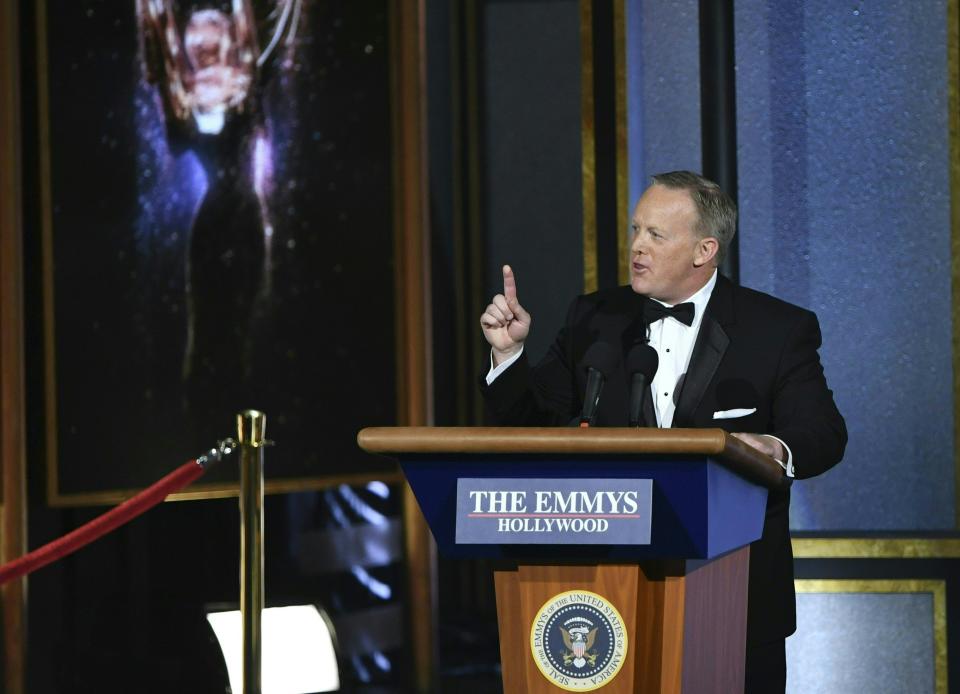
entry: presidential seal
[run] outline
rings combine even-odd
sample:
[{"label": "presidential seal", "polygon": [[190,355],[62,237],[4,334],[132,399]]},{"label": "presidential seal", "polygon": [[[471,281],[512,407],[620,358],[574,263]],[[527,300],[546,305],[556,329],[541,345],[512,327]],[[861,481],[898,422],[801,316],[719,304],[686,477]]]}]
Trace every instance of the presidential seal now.
[{"label": "presidential seal", "polygon": [[598,594],[583,590],[572,590],[553,596],[539,610],[532,625],[530,641],[532,656],[542,674],[555,686],[570,691],[591,691],[605,686],[618,674],[626,659],[628,641],[625,627],[620,613],[608,600]]}]

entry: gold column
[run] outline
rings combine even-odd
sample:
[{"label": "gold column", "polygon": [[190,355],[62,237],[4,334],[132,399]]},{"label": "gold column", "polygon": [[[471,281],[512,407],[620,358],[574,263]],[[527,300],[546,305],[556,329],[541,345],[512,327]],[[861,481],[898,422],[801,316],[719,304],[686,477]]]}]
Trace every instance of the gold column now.
[{"label": "gold column", "polygon": [[595,110],[593,71],[593,23],[592,0],[580,0],[581,100],[581,137],[582,159],[581,165],[583,218],[583,240],[584,292],[588,293],[596,290],[598,286],[597,232],[596,225],[596,160],[595,137]]},{"label": "gold column", "polygon": [[[396,323],[397,405],[398,423],[408,425],[428,425],[433,422],[432,327],[430,281],[430,264],[426,93],[427,89],[425,0],[403,0],[390,4],[391,27],[394,204],[396,276]],[[410,691],[423,693],[435,690],[437,654],[437,579],[436,548],[418,505],[408,485],[404,485],[403,515],[409,613],[407,632],[413,675]]]},{"label": "gold column", "polygon": [[[957,316],[960,309],[960,243],[960,10],[958,0],[949,0],[947,4],[947,71],[949,164],[950,180],[951,266],[952,310],[953,318],[952,341],[954,413],[954,436],[960,436],[960,321]],[[960,447],[954,445],[954,460],[955,478],[954,483],[955,527],[960,530]]]},{"label": "gold column", "polygon": [[[26,516],[23,309],[22,287],[21,200],[23,190],[21,176],[20,119],[19,2],[0,3],[0,400],[2,404],[0,423],[0,507],[0,563],[8,562],[26,552]],[[22,694],[25,686],[25,662],[27,635],[26,611],[27,591],[25,577],[5,585],[0,591],[2,621],[3,673],[0,689],[11,694]]]},{"label": "gold column", "polygon": [[247,410],[237,415],[237,423],[241,471],[240,493],[241,541],[240,596],[243,631],[243,694],[261,694],[261,616],[264,604],[263,508],[263,452],[265,428],[265,414],[255,410]]}]

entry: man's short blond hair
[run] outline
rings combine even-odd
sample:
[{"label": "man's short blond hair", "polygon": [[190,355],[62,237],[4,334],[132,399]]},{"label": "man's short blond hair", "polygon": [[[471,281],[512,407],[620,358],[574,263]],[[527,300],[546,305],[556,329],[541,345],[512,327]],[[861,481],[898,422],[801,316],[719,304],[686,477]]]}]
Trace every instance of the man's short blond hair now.
[{"label": "man's short blond hair", "polygon": [[716,258],[718,266],[725,256],[736,231],[737,219],[737,207],[735,202],[714,182],[696,173],[689,171],[676,171],[652,175],[652,179],[655,184],[671,189],[688,191],[694,203],[698,216],[696,231],[702,238],[713,237],[717,239],[719,246]]}]

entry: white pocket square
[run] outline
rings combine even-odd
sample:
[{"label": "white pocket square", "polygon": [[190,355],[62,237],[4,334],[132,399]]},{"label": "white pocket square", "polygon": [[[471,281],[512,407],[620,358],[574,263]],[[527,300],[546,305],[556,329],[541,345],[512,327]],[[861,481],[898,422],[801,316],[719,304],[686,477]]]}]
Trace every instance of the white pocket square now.
[{"label": "white pocket square", "polygon": [[756,412],[756,407],[752,408],[739,408],[721,411],[717,411],[713,413],[713,419],[729,419],[743,417]]}]

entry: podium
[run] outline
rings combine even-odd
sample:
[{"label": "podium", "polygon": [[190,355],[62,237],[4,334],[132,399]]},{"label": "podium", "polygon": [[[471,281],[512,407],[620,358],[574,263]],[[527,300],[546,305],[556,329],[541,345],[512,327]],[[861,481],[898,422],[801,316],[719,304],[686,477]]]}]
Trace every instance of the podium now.
[{"label": "podium", "polygon": [[778,463],[719,429],[495,428],[396,427],[363,429],[357,439],[363,449],[397,458],[443,556],[496,559],[495,581],[504,692],[509,694],[601,690],[605,693],[734,692],[743,690],[749,543],[761,537],[768,489],[790,484]]}]

